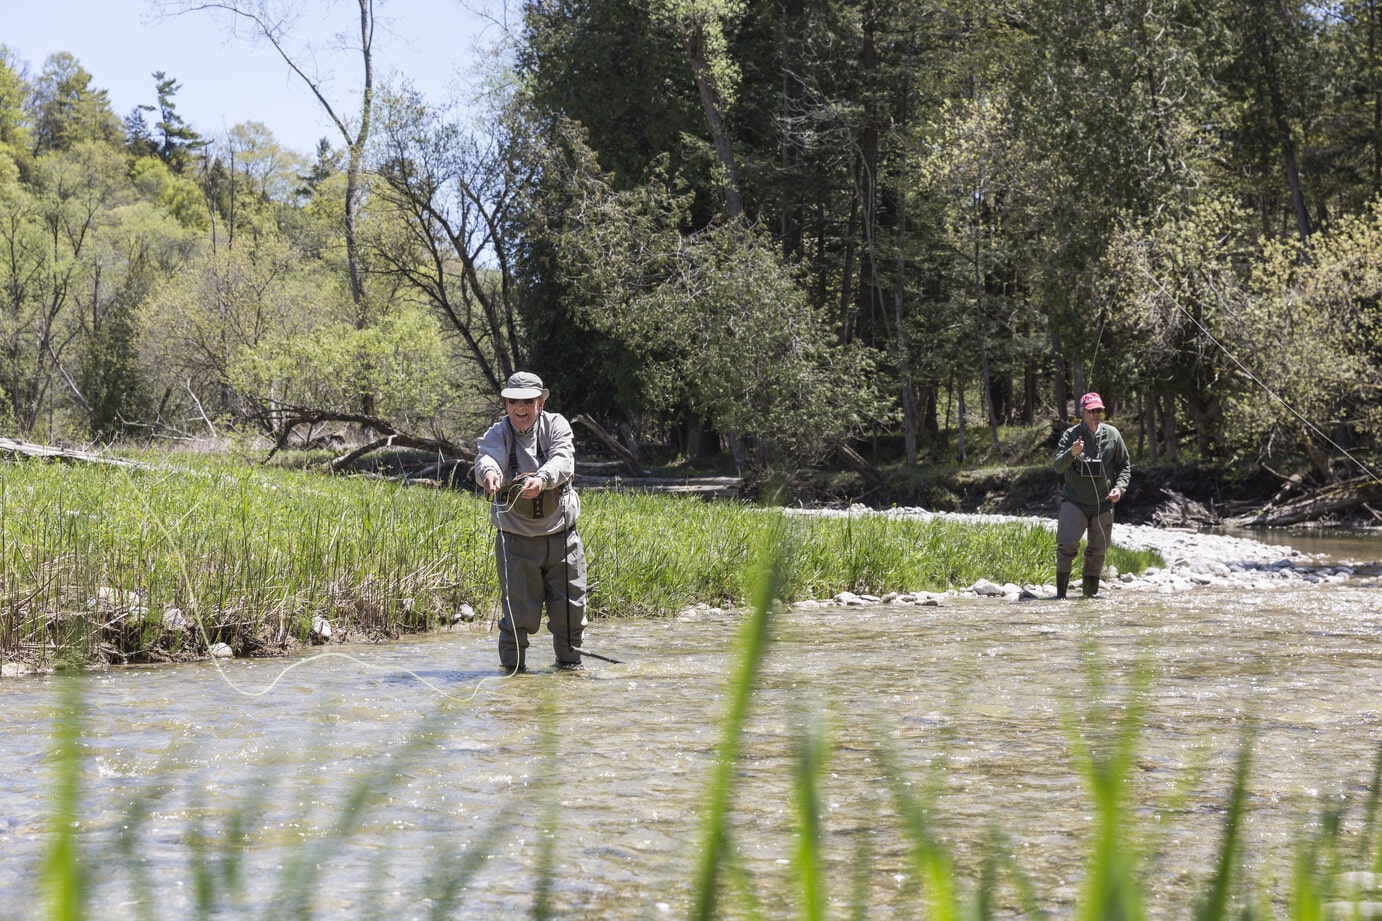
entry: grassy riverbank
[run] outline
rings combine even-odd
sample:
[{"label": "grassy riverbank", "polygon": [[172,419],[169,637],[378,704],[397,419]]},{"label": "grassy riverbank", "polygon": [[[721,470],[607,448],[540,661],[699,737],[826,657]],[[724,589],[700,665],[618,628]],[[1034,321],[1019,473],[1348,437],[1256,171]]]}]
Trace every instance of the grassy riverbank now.
[{"label": "grassy riverbank", "polygon": [[[363,641],[434,629],[466,616],[492,617],[498,601],[487,501],[470,493],[232,463],[224,458],[186,456],[138,468],[6,462],[0,487],[0,654],[40,665],[171,660],[201,656],[215,643],[227,643],[237,655],[268,655],[314,641],[313,621],[326,618],[334,641]],[[1054,540],[1043,528],[1011,524],[980,525],[867,518],[787,518],[769,509],[664,496],[585,492],[580,526],[590,562],[590,605],[594,617],[666,615],[696,602],[743,605],[754,588],[749,548],[774,543],[788,548],[779,593],[787,601],[829,597],[841,592],[942,591],[986,578],[997,582],[1042,583],[1052,579]],[[1161,561],[1154,554],[1113,549],[1109,561],[1121,571],[1137,571]]]}]

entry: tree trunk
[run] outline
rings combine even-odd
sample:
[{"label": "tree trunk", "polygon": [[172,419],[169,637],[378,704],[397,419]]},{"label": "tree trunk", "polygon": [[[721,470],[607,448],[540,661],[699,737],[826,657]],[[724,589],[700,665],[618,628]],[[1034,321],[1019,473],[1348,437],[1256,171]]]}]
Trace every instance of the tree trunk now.
[{"label": "tree trunk", "polygon": [[1264,79],[1270,118],[1276,130],[1298,235],[1302,243],[1307,243],[1312,230],[1300,182],[1295,143],[1287,115],[1283,89],[1277,66],[1277,51],[1275,33],[1277,18],[1273,12],[1275,6],[1270,6],[1263,0],[1254,0],[1256,26],[1254,30],[1259,61]]},{"label": "tree trunk", "polygon": [[1054,328],[1054,324],[1047,323],[1051,330],[1051,340],[1054,370],[1053,400],[1055,404],[1057,418],[1063,425],[1069,418],[1070,395],[1067,386],[1067,380],[1068,370],[1061,346],[1060,337]]},{"label": "tree trunk", "polygon": [[618,457],[626,473],[632,476],[641,476],[643,472],[635,456],[625,446],[621,444],[593,419],[585,414],[578,414],[571,421],[581,424],[587,428],[613,453]]},{"label": "tree trunk", "polygon": [[1147,439],[1149,462],[1155,464],[1159,459],[1158,430],[1156,422],[1156,416],[1157,400],[1154,394],[1149,390],[1144,394],[1143,405],[1143,428]]},{"label": "tree trunk", "polygon": [[1176,435],[1176,423],[1175,398],[1167,393],[1162,400],[1162,420],[1166,460],[1174,464],[1179,458],[1179,450]]},{"label": "tree trunk", "polygon": [[966,458],[966,427],[964,389],[963,384],[957,388],[957,460],[963,462]]},{"label": "tree trunk", "polygon": [[909,467],[917,464],[916,436],[916,410],[910,372],[909,347],[906,334],[904,285],[905,267],[904,251],[905,233],[905,188],[899,181],[898,196],[897,251],[894,288],[895,330],[903,416],[905,457]]},{"label": "tree trunk", "polygon": [[698,22],[688,22],[684,28],[683,39],[701,100],[712,142],[721,167],[725,172],[724,191],[727,215],[732,222],[742,221],[744,213],[739,173],[728,131],[723,119],[721,99],[706,52],[703,25]]}]

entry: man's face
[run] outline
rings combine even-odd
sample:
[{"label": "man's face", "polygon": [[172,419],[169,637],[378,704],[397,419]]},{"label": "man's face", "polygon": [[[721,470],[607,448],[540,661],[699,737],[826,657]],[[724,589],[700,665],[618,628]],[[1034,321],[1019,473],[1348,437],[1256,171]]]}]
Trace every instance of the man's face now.
[{"label": "man's face", "polygon": [[513,425],[521,432],[525,432],[531,428],[542,411],[544,399],[539,397],[524,399],[504,399],[506,412]]},{"label": "man's face", "polygon": [[1095,409],[1082,409],[1081,414],[1086,427],[1091,431],[1097,431],[1099,426],[1103,419],[1104,413],[1104,408],[1099,408]]}]

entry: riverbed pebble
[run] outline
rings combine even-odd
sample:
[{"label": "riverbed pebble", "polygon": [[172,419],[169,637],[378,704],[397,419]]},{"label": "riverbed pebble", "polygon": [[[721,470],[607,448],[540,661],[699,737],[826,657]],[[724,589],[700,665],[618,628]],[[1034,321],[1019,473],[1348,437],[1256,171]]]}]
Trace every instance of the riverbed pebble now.
[{"label": "riverbed pebble", "polygon": [[[1120,573],[1115,567],[1106,565],[1102,585],[1116,591],[1143,591],[1172,594],[1204,587],[1221,586],[1269,590],[1285,586],[1344,581],[1355,576],[1357,568],[1346,564],[1329,565],[1301,551],[1237,536],[1139,525],[1115,524],[1113,543],[1129,550],[1155,550],[1166,562],[1166,567],[1149,567],[1142,573]],[[933,512],[917,508],[872,509],[857,505],[844,509],[788,509],[788,514],[833,517],[877,515],[926,521],[936,519],[975,524],[1007,522],[1030,524],[1054,530],[1055,522],[1052,518]],[[946,595],[991,598],[1017,601],[1054,596],[1054,585],[1000,585],[982,578],[970,586],[921,601],[910,600],[919,596],[900,592],[880,600],[889,602],[939,604]],[[864,596],[842,591],[832,603],[855,605],[869,603]]]}]

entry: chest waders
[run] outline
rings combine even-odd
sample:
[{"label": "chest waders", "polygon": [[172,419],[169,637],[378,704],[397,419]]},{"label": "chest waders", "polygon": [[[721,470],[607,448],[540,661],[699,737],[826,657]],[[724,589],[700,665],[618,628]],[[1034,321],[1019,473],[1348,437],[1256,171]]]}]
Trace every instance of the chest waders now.
[{"label": "chest waders", "polygon": [[[564,616],[566,647],[581,656],[580,647],[573,644],[573,633],[571,623],[570,574],[570,558],[569,537],[571,530],[566,516],[568,512],[562,504],[562,543],[564,599],[565,609]],[[518,433],[510,419],[505,418],[510,435],[509,460],[509,479],[512,486],[516,486],[520,477],[517,451]],[[543,489],[531,502],[531,518],[538,519],[545,517],[545,501],[548,491],[552,492],[558,503],[569,486],[562,484],[550,490]],[[517,657],[511,673],[526,671],[525,655],[526,645],[522,640],[511,609],[509,615]],[[539,469],[547,462],[548,456],[534,427],[534,447]],[[557,667],[571,670],[581,668],[580,658],[573,662],[559,662]],[[505,544],[505,566],[507,572],[508,556]],[[514,490],[515,504],[521,499]],[[503,531],[500,527],[500,539],[503,540]]]},{"label": "chest waders", "polygon": [[[1056,599],[1067,599],[1071,573],[1069,569],[1061,571],[1060,557],[1062,553],[1060,539],[1069,519],[1077,515],[1084,517],[1080,536],[1086,537],[1086,565],[1081,582],[1082,595],[1092,598],[1098,594],[1101,576],[1087,572],[1091,564],[1091,549],[1095,550],[1100,571],[1110,537],[1112,520],[1104,521],[1103,517],[1112,513],[1114,506],[1112,500],[1098,499],[1092,508],[1062,495],[1057,514],[1058,565],[1056,575]],[[1103,462],[1103,447],[1098,430],[1087,435],[1087,429],[1081,423],[1079,437],[1087,442],[1081,456],[1072,459],[1072,463],[1080,465],[1076,476],[1093,482],[1095,497],[1109,485]],[[1096,528],[1098,532],[1097,549],[1092,545],[1096,543]],[[1074,549],[1069,552],[1073,560]]]}]

